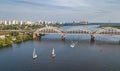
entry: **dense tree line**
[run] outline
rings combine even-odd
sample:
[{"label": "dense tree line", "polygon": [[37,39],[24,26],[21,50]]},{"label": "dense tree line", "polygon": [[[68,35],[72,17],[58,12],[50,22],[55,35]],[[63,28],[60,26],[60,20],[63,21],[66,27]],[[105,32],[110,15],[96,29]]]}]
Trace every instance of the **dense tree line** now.
[{"label": "dense tree line", "polygon": [[32,39],[32,35],[24,34],[26,35],[20,35],[19,32],[14,32],[14,34],[12,33],[8,33],[10,34],[5,35],[5,38],[0,38],[0,48],[12,45],[12,43],[20,43],[20,42]]},{"label": "dense tree line", "polygon": [[44,27],[43,25],[0,25],[0,30],[34,30]]},{"label": "dense tree line", "polygon": [[120,24],[104,24],[100,25],[100,27],[112,27],[120,29]]}]

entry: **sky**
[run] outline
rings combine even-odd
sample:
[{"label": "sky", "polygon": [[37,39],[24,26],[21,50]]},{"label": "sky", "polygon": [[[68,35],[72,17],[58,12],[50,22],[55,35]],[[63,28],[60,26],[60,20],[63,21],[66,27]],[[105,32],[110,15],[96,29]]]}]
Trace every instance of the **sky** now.
[{"label": "sky", "polygon": [[0,0],[0,19],[3,20],[26,20],[37,21],[41,20],[46,21],[63,22],[70,22],[74,21],[78,22],[82,21],[97,22],[120,22],[120,0]]}]

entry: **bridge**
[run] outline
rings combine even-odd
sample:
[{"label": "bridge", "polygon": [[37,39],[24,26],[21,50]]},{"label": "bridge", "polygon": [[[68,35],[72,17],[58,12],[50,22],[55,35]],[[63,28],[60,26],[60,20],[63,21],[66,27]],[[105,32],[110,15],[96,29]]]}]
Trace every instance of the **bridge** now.
[{"label": "bridge", "polygon": [[41,28],[37,30],[0,30],[0,32],[16,32],[16,31],[21,33],[28,34],[32,34],[33,35],[33,39],[37,39],[41,38],[43,34],[60,34],[61,35],[61,39],[64,40],[65,40],[65,35],[68,34],[75,34],[73,35],[78,34],[87,34],[91,36],[91,40],[94,41],[95,40],[95,36],[100,35],[120,35],[120,29],[110,27],[98,28],[91,30],[88,28],[86,28],[82,27],[84,28],[78,27],[77,28],[73,27],[68,29],[67,30],[58,28],[57,27],[47,26],[42,28]]},{"label": "bridge", "polygon": [[91,35],[91,40],[94,41],[95,40],[95,36],[98,35],[102,35],[100,34],[105,35],[120,35],[120,29],[109,27],[99,28],[95,30],[91,30],[87,28],[76,28],[78,29],[74,28],[72,29],[70,28],[66,30],[60,29],[56,27],[47,26],[42,28],[41,28],[37,30],[33,33],[33,37],[34,39],[39,38],[40,38],[42,34],[60,34],[61,35],[61,39],[64,40],[65,40],[65,34],[86,34]]}]

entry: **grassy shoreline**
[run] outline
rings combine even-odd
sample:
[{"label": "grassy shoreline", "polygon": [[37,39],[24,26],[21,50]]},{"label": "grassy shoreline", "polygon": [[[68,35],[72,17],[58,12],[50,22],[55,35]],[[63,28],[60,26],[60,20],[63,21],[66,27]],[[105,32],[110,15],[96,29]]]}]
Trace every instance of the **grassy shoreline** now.
[{"label": "grassy shoreline", "polygon": [[111,27],[115,28],[120,29],[120,24],[102,24],[101,23],[100,28],[105,27]]},{"label": "grassy shoreline", "polygon": [[5,38],[0,38],[0,48],[4,48],[5,47],[10,46],[14,43],[19,43],[23,41],[31,40],[32,38],[32,36],[27,34],[23,35],[16,35],[18,36],[5,35]]}]

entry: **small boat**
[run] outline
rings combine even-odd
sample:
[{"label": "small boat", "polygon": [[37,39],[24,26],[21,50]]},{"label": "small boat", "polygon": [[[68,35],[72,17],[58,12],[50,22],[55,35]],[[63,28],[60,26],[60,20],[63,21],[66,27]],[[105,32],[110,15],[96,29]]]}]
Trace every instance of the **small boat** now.
[{"label": "small boat", "polygon": [[73,43],[69,46],[72,48],[76,47],[75,46],[78,42],[79,41],[75,42],[76,43],[72,42]]},{"label": "small boat", "polygon": [[69,46],[72,48],[75,47],[75,43],[73,43]]},{"label": "small boat", "polygon": [[36,51],[34,47],[33,54],[33,59],[36,59],[37,57]]},{"label": "small boat", "polygon": [[56,56],[55,52],[53,51],[55,51],[53,47],[52,53],[52,57],[55,58]]}]

